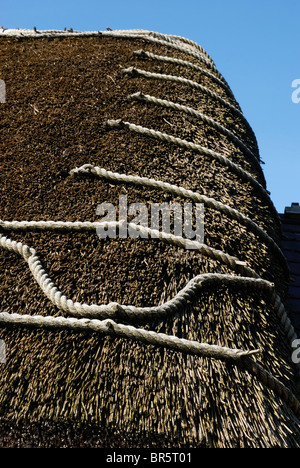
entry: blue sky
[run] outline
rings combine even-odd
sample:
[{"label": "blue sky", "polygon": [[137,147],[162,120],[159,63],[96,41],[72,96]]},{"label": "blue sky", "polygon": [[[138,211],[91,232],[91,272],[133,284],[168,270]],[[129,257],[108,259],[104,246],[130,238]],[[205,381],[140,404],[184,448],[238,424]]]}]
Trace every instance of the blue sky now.
[{"label": "blue sky", "polygon": [[217,67],[229,83],[249,122],[256,133],[262,158],[265,162],[264,169],[268,185],[273,201],[280,212],[293,202],[300,202],[300,104],[292,103],[292,82],[300,77],[300,0],[147,0],[87,0],[83,1],[73,0],[62,1],[54,0],[0,0],[0,25],[9,28],[15,28],[62,29],[66,27],[81,30],[104,30],[108,27],[115,29],[146,29],[188,37],[203,46],[212,57]]}]

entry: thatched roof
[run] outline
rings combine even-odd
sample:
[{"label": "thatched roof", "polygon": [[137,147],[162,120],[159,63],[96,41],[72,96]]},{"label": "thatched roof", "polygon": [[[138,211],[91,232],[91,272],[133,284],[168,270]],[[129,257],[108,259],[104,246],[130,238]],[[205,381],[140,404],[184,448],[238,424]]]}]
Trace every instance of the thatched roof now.
[{"label": "thatched roof", "polygon": [[[280,221],[266,190],[256,139],[231,91],[209,56],[198,46],[183,39],[144,32],[71,33],[28,31],[2,31],[0,35],[1,58],[0,77],[6,84],[6,103],[1,105],[0,151],[1,159],[1,196],[0,217],[1,221],[98,221],[96,210],[100,202],[110,202],[117,206],[120,194],[127,194],[129,202],[185,202],[184,197],[165,189],[119,181],[97,175],[97,166],[115,173],[138,176],[175,185],[206,197],[205,220],[205,247],[195,252],[155,239],[99,239],[95,232],[78,232],[66,227],[63,231],[1,224],[0,253],[0,313],[0,339],[6,344],[6,364],[0,364],[0,441],[1,446],[183,447],[300,447],[300,433],[295,367],[291,360],[293,331],[280,300],[285,301],[289,280],[286,263],[278,247],[281,235]],[[32,326],[30,317],[71,317],[77,310],[60,310],[54,303],[62,297],[55,293],[49,299],[35,279],[29,264],[36,254],[45,272],[66,298],[82,305],[119,303],[104,331],[78,329],[78,318],[73,318],[76,330],[54,320],[50,328],[41,320],[41,327]],[[232,358],[180,351],[181,341],[172,349],[160,344],[154,345],[133,337],[119,337],[123,325],[192,341],[245,351],[262,350],[259,354]],[[173,298],[194,278],[209,273],[220,275],[199,285],[193,283],[195,294],[166,316],[146,318],[125,316],[126,305],[142,308],[161,305]],[[87,164],[91,165],[88,170],[73,170]],[[257,282],[238,280],[246,275]]]}]

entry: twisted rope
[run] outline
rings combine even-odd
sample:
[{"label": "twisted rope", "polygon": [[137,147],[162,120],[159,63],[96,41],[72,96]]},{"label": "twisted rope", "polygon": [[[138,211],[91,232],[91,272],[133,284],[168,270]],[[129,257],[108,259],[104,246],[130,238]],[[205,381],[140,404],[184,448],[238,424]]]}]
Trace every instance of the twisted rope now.
[{"label": "twisted rope", "polygon": [[244,369],[256,377],[259,381],[272,390],[292,409],[297,417],[300,418],[300,404],[298,400],[290,390],[250,357],[261,352],[257,350],[247,351],[229,348],[177,338],[177,337],[136,328],[128,325],[118,324],[112,320],[98,321],[100,320],[79,319],[59,317],[49,317],[12,314],[2,312],[0,315],[0,324],[19,326],[29,326],[54,329],[67,330],[74,332],[93,332],[115,337],[115,336],[140,342],[145,344],[191,355],[221,360],[230,361]]},{"label": "twisted rope", "polygon": [[161,38],[169,42],[175,43],[181,42],[188,45],[194,49],[198,50],[200,54],[206,56],[206,57],[214,66],[214,63],[212,59],[205,49],[204,49],[197,43],[196,42],[184,37],[176,35],[172,35],[168,34],[168,35],[150,31],[150,35],[154,37]]},{"label": "twisted rope", "polygon": [[[237,359],[243,356],[254,354],[259,351],[249,351],[233,350],[217,346],[180,339],[176,337],[147,331],[133,327],[115,323],[109,320],[102,322],[98,320],[90,320],[86,318],[88,315],[111,316],[131,318],[136,318],[141,315],[149,314],[151,319],[163,310],[163,316],[171,311],[173,313],[195,294],[195,285],[214,280],[230,283],[238,280],[234,277],[223,275],[200,275],[190,282],[173,300],[161,307],[141,308],[121,306],[114,303],[107,306],[90,306],[79,304],[67,299],[56,287],[43,268],[35,250],[19,242],[15,242],[0,235],[0,246],[21,255],[27,262],[34,277],[46,295],[57,307],[75,315],[85,315],[84,319],[44,317],[3,313],[0,314],[0,324],[36,325],[42,327],[58,327],[69,328],[83,331],[87,329],[113,335],[127,338],[192,354],[222,359]],[[272,285],[262,280],[246,278],[239,278],[239,284],[251,286],[255,283],[256,287],[265,288],[269,291]],[[113,223],[101,223],[107,227]],[[54,227],[52,222],[50,228]]]},{"label": "twisted rope", "polygon": [[[188,198],[203,203],[205,199],[201,198],[197,199],[198,194],[180,187],[163,182],[148,178],[115,173],[88,164],[70,171],[71,176],[91,174],[102,179],[108,180],[111,183],[126,183],[158,189],[175,195]],[[200,244],[197,242],[188,240],[158,231],[152,231],[151,229],[131,223],[134,228],[144,233],[152,234],[161,240],[186,249],[197,250],[203,255],[219,261],[228,266],[235,271],[247,277],[259,279],[261,277],[252,269],[248,267],[246,263],[219,250],[214,249],[204,244]],[[279,295],[274,291],[271,301],[277,316],[290,343],[294,341],[297,337],[295,330],[288,315]],[[12,226],[12,223],[5,222],[8,228]],[[16,229],[20,223],[14,221]],[[0,229],[3,225],[0,220]]]},{"label": "twisted rope", "polygon": [[95,319],[91,320],[85,318],[81,319],[47,316],[49,317],[28,315],[10,314],[4,312],[0,314],[0,323],[7,324],[31,326],[50,328],[71,329],[69,330],[83,332],[90,331],[112,336],[115,336],[169,349],[192,355],[202,356],[222,360],[229,360],[239,361],[242,357],[249,356],[260,353],[260,350],[245,351],[237,349],[232,349],[215,345],[211,345],[190,340],[177,338],[177,337],[136,328],[128,325],[119,324],[111,320],[100,321]]},{"label": "twisted rope", "polygon": [[176,40],[168,35],[153,32],[144,30],[126,30],[104,31],[72,31],[50,30],[38,30],[16,29],[9,29],[5,30],[1,30],[1,37],[15,37],[34,38],[36,39],[46,37],[54,38],[57,37],[112,37],[118,39],[141,39],[154,44],[165,46],[187,54],[197,59],[206,64],[206,66],[212,70],[222,79],[222,75],[217,70],[212,59],[205,50],[195,43],[194,46],[188,46],[184,45],[184,38],[177,38]]},{"label": "twisted rope", "polygon": [[[173,38],[176,36],[163,35],[159,33],[143,31],[139,33],[139,32],[131,34],[116,31],[110,32],[106,32],[100,33],[105,36],[109,36],[117,38],[126,39],[142,39],[152,43],[168,47],[178,51],[182,52],[195,58],[206,65],[224,84],[224,85],[229,87],[227,82],[221,73],[217,69],[212,59],[206,51],[200,46],[196,43],[187,39],[177,36],[175,41]],[[183,41],[184,42],[188,41],[192,43],[192,47],[187,47],[178,43]]]},{"label": "twisted rope", "polygon": [[[146,31],[144,30],[140,31],[136,31],[132,30],[130,34],[122,32],[114,31],[108,33],[104,32],[104,35],[121,38],[127,37],[131,34],[133,39],[134,38],[138,38],[145,39],[149,42],[156,44],[165,46],[185,53],[205,63],[207,67],[213,70],[220,75],[220,73],[218,72],[212,59],[209,55],[201,46],[194,42],[182,37],[178,36],[172,36],[150,31]],[[184,45],[188,43],[188,46]]]},{"label": "twisted rope", "polygon": [[158,55],[141,49],[140,50],[134,51],[132,55],[143,58],[148,58],[150,59],[182,66],[189,68],[206,76],[217,84],[221,87],[233,98],[235,98],[232,91],[227,83],[224,79],[220,79],[219,77],[203,68],[191,62],[183,60],[178,58]]},{"label": "twisted rope", "polygon": [[[261,279],[257,273],[237,258],[198,242],[189,240],[132,223],[125,223],[142,234],[146,234],[160,241],[186,249],[194,250],[207,257],[219,261],[245,277],[238,277],[227,275],[209,274],[203,274],[194,278],[171,300],[159,306],[141,308],[113,303],[106,305],[91,305],[75,303],[60,292],[43,268],[35,250],[19,242],[12,241],[6,237],[0,235],[0,247],[19,254],[26,260],[35,279],[46,296],[58,308],[73,315],[84,317],[119,318],[121,317],[127,320],[151,319],[177,313],[189,301],[193,300],[201,288],[205,284],[213,282],[220,285],[225,284],[229,285],[234,284],[254,288],[270,295],[272,304],[288,339],[292,343],[297,337],[295,331],[279,296],[276,292],[273,284]],[[104,223],[90,222],[34,221],[15,221],[9,222],[0,220],[0,229],[12,231],[56,231],[95,232],[98,228],[119,227],[124,224],[124,220],[120,222],[108,222]]]},{"label": "twisted rope", "polygon": [[[275,292],[274,285],[261,279],[254,270],[248,267],[246,263],[234,257],[200,243],[138,225],[130,223],[126,225],[159,240],[183,248],[192,248],[207,257],[220,261],[245,277],[234,277],[226,275],[210,274],[199,275],[193,279],[171,300],[161,306],[140,308],[113,303],[106,305],[91,305],[76,303],[66,297],[56,286],[46,272],[41,263],[35,250],[19,242],[13,241],[6,237],[0,235],[0,247],[19,254],[27,261],[32,275],[48,299],[59,309],[77,316],[110,318],[115,317],[124,317],[129,321],[133,316],[135,319],[174,314],[182,308],[183,304],[195,297],[196,291],[206,283],[211,281],[222,284],[230,284],[235,283],[246,286],[252,286],[258,290],[262,290],[271,295],[275,311],[280,320],[284,330],[291,342],[296,338],[296,334],[279,296]],[[123,222],[98,223],[84,222],[55,222],[51,221],[27,222],[6,222],[0,221],[0,229],[23,231],[44,230],[59,231],[63,230],[76,231],[94,231],[100,227],[107,228],[111,226],[120,227]]]},{"label": "twisted rope", "polygon": [[150,72],[133,67],[131,67],[122,70],[122,73],[128,75],[132,77],[143,77],[149,79],[154,79],[173,82],[182,84],[198,90],[207,95],[218,102],[231,111],[241,119],[248,129],[252,132],[252,128],[251,128],[242,111],[216,93],[196,82],[185,78],[176,76]]},{"label": "twisted rope", "polygon": [[244,357],[239,363],[247,372],[255,377],[268,388],[274,391],[287,405],[291,409],[292,409],[297,418],[300,419],[300,403],[298,399],[290,390],[275,377],[269,372],[265,370],[262,366],[249,357]]},{"label": "twisted rope", "polygon": [[262,185],[248,172],[232,161],[219,153],[189,141],[181,139],[165,133],[123,121],[120,119],[116,120],[107,120],[104,124],[105,127],[121,130],[125,130],[133,132],[162,141],[162,142],[176,145],[186,150],[190,150],[209,157],[212,159],[217,161],[245,181],[248,182],[261,192],[262,189],[266,191]]},{"label": "twisted rope", "polygon": [[[225,264],[231,266],[236,271],[245,273],[248,277],[239,277],[230,275],[214,274],[203,274],[195,277],[171,300],[159,306],[149,307],[136,307],[111,303],[107,305],[90,305],[74,302],[66,297],[56,286],[43,267],[35,250],[19,242],[13,241],[6,237],[0,235],[0,247],[19,254],[25,259],[35,280],[48,299],[59,309],[78,317],[124,318],[128,320],[151,319],[168,316],[181,310],[183,306],[194,299],[196,294],[207,283],[216,283],[220,285],[228,285],[237,284],[241,287],[247,287],[262,291],[269,295],[273,293],[274,285],[258,277],[255,272],[244,263],[235,258],[202,244],[148,228],[131,223],[127,224],[141,233],[146,233],[161,241],[184,248],[189,247],[209,257],[220,260]],[[78,232],[78,224],[82,232],[85,226],[87,231],[91,231],[92,223],[94,230],[100,227],[107,228],[111,226],[120,226],[122,222],[91,223],[35,222],[12,222],[6,224],[6,229],[27,230],[44,230],[59,231],[63,229]]]},{"label": "twisted rope", "polygon": [[130,100],[134,100],[149,103],[166,108],[181,112],[196,118],[201,121],[217,130],[222,134],[226,136],[233,142],[245,153],[250,157],[251,161],[257,168],[261,169],[258,161],[258,157],[249,149],[247,145],[243,142],[232,132],[222,125],[217,122],[213,119],[190,107],[178,104],[167,100],[163,100],[150,95],[146,95],[141,92],[137,92],[127,97]]},{"label": "twisted rope", "polygon": [[245,226],[262,239],[280,258],[288,271],[288,267],[286,259],[280,248],[271,237],[249,218],[242,214],[238,211],[213,199],[184,188],[154,179],[150,179],[145,177],[133,176],[111,172],[99,167],[87,164],[79,168],[76,168],[70,171],[70,175],[74,176],[78,174],[91,174],[94,176],[115,182],[129,183],[134,185],[147,187],[175,195],[183,198],[187,198],[199,203],[203,203],[208,207],[224,214],[230,218]]},{"label": "twisted rope", "polygon": [[74,222],[68,221],[51,221],[53,220],[45,221],[4,221],[0,219],[0,230],[13,231],[28,231],[32,232],[37,231],[52,231],[56,232],[65,231],[88,232],[96,232],[97,229],[102,228],[106,229],[111,226],[114,226],[121,223],[108,222],[108,223],[95,222],[83,221],[85,222],[78,221]]},{"label": "twisted rope", "polygon": [[[149,228],[145,226],[134,224],[136,223],[126,223],[127,227],[130,227],[143,235],[145,234],[153,239],[158,239],[162,242],[176,246],[186,250],[198,251],[202,255],[222,263],[243,276],[259,279],[259,275],[244,262],[235,257],[196,241],[189,240],[182,237]],[[124,226],[124,220],[117,222],[77,222],[53,221],[4,221],[0,220],[0,230],[22,232],[46,231],[59,232],[63,231],[82,232],[95,232],[100,228],[117,227]]]},{"label": "twisted rope", "polygon": [[[19,242],[13,241],[0,235],[0,247],[16,252],[26,260],[34,277],[46,295],[55,305],[73,315],[78,316],[82,315],[86,319],[62,319],[64,323],[60,322],[60,327],[83,330],[80,324],[88,322],[87,316],[95,316],[136,319],[143,318],[152,319],[157,316],[173,314],[180,309],[189,301],[193,299],[201,286],[208,282],[215,282],[220,285],[238,284],[239,286],[250,287],[268,294],[272,293],[276,313],[281,316],[281,323],[291,340],[295,340],[295,333],[280,298],[274,290],[274,285],[259,278],[255,272],[247,267],[245,263],[227,255],[196,242],[190,241],[207,255],[222,260],[226,264],[234,265],[234,269],[246,271],[250,277],[233,277],[229,275],[209,274],[204,274],[194,278],[169,302],[157,307],[145,308],[138,308],[131,306],[122,306],[116,303],[100,306],[90,306],[73,302],[62,295],[44,270],[38,258],[35,250]],[[134,327],[114,326],[112,334],[192,354],[205,353],[204,349],[205,345],[151,332],[137,331]],[[254,375],[263,383],[273,390],[295,410],[297,406],[297,401],[290,391],[260,366],[253,361],[242,361],[245,368]],[[109,225],[121,223],[85,223],[39,222],[2,222],[1,227],[30,230],[38,228],[43,230],[47,227],[52,230],[65,228],[77,230],[79,226],[82,231],[84,224],[87,230],[91,231],[91,225],[109,227]],[[0,318],[0,323],[9,323],[21,325],[30,325],[34,324],[42,327],[57,326],[58,322],[52,317],[43,317],[39,319],[26,315],[9,314],[1,313]],[[233,359],[231,351],[218,350],[217,355],[210,346],[207,356],[222,359]],[[160,239],[183,246],[187,241],[165,233],[160,233]],[[151,229],[133,225],[138,229],[145,232],[151,232]],[[243,356],[250,355],[248,351],[242,351]],[[238,351],[234,350],[235,356]],[[94,329],[88,326],[85,328]]]}]

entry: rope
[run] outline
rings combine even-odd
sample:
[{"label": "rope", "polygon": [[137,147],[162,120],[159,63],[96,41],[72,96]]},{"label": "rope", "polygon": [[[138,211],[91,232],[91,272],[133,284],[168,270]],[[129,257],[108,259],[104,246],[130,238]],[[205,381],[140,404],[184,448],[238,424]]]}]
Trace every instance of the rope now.
[{"label": "rope", "polygon": [[198,153],[209,157],[217,161],[247,182],[251,183],[254,187],[260,191],[265,190],[263,186],[248,172],[232,161],[219,153],[189,141],[181,139],[165,133],[144,127],[127,122],[124,122],[120,119],[116,120],[107,120],[104,124],[105,128],[110,128],[129,131],[133,132],[162,141],[165,143],[173,144],[187,150],[194,151]]},{"label": "rope", "polygon": [[9,314],[3,311],[0,315],[0,323],[7,324],[31,326],[51,328],[70,329],[70,330],[83,332],[90,331],[112,336],[116,336],[148,344],[173,350],[192,355],[202,356],[222,360],[231,360],[238,361],[243,357],[249,356],[260,353],[260,350],[245,351],[237,349],[232,349],[215,345],[177,338],[177,337],[136,328],[128,325],[119,324],[111,320],[100,321],[95,319],[91,320],[86,318],[82,319],[55,317],[50,316],[46,317],[37,315],[33,316],[29,315]]},{"label": "rope", "polygon": [[[195,278],[169,302],[157,307],[147,308],[138,308],[131,306],[122,306],[116,303],[99,306],[89,306],[85,304],[79,304],[67,299],[56,287],[43,268],[38,258],[35,250],[19,242],[13,241],[0,235],[0,246],[8,250],[20,254],[27,262],[34,277],[46,295],[55,305],[73,315],[84,316],[84,320],[73,319],[73,329],[78,329],[77,325],[89,319],[85,318],[90,314],[104,317],[127,318],[152,318],[156,315],[175,313],[189,301],[193,299],[201,286],[208,282],[216,282],[221,285],[237,284],[263,291],[269,295],[272,291],[272,298],[275,302],[275,312],[282,316],[281,322],[290,339],[294,340],[296,335],[279,296],[276,293],[272,284],[259,278],[254,271],[248,268],[248,273],[252,278],[233,277],[229,275],[211,274],[203,274]],[[183,352],[195,353],[199,351],[198,344],[191,343],[187,340],[184,347],[181,340],[179,345],[178,338],[161,335],[160,341],[156,339],[151,342],[150,338],[154,332],[148,332],[147,338],[144,331],[140,332],[131,327],[131,334],[121,334],[122,330],[118,329],[119,335],[125,337],[173,349]],[[121,223],[84,223],[40,222],[1,222],[1,228],[4,224],[8,230],[13,226],[18,229],[40,228],[44,230],[46,226],[53,231],[56,227],[60,230],[64,225],[77,230],[79,225],[81,230],[86,225],[87,230],[91,230],[91,225],[109,227],[109,225]],[[276,379],[252,361],[246,368],[276,392],[284,399],[290,402],[292,394]],[[231,264],[235,265],[235,269],[247,269],[245,263],[225,254],[193,241],[188,241],[197,244],[201,249],[205,247],[204,252],[209,256],[213,251],[213,256],[223,260],[227,265],[229,257]],[[4,313],[0,314],[2,323],[10,323],[28,325],[32,324],[35,319],[31,316],[19,316]],[[159,237],[170,243],[179,241],[175,236],[161,232]],[[38,325],[48,327],[50,322],[53,324],[53,317],[42,317]],[[133,225],[140,230],[150,232],[151,229]],[[210,358],[218,356],[210,354]],[[293,397],[293,405],[297,400]],[[224,357],[219,354],[220,360]],[[115,327],[113,333],[117,333]],[[229,354],[225,353],[227,358]]]},{"label": "rope", "polygon": [[[181,310],[183,304],[195,297],[196,291],[208,282],[215,282],[221,284],[236,284],[253,287],[269,294],[276,313],[288,338],[292,342],[296,337],[295,331],[288,316],[280,298],[275,291],[273,284],[261,279],[254,270],[248,267],[246,263],[221,251],[214,249],[203,244],[142,226],[130,223],[126,226],[130,226],[143,234],[147,234],[163,242],[183,248],[192,248],[207,257],[220,261],[245,277],[234,277],[226,275],[210,274],[200,275],[194,278],[171,300],[161,306],[140,308],[113,303],[106,305],[91,305],[76,303],[66,297],[56,286],[46,272],[41,263],[35,250],[19,242],[13,241],[6,237],[0,235],[0,247],[21,255],[28,264],[34,278],[46,296],[59,309],[77,316],[109,318],[122,316],[129,320],[133,317],[137,319],[173,314]],[[0,221],[0,229],[23,231],[45,230],[56,231],[67,230],[76,232],[85,230],[89,232],[101,227],[106,229],[111,226],[120,227],[124,222],[95,223],[87,222],[64,222],[42,221],[20,222],[16,221],[10,222]]]},{"label": "rope", "polygon": [[173,82],[178,83],[189,86],[194,89],[196,89],[209,96],[230,110],[242,120],[249,130],[250,129],[252,133],[252,130],[250,126],[243,113],[236,107],[216,93],[196,82],[185,78],[176,76],[150,72],[132,67],[122,70],[122,73],[128,75],[132,77],[143,77],[149,79],[154,79]]},{"label": "rope", "polygon": [[[229,255],[220,250],[215,249],[199,242],[186,239],[182,237],[156,230],[143,226],[132,223],[126,223],[128,227],[130,226],[134,229],[141,232],[141,234],[146,234],[154,239],[158,239],[162,242],[183,248],[183,249],[197,251],[203,255],[210,258],[221,262],[235,271],[244,276],[255,278],[259,278],[256,272],[249,267],[245,262],[241,261],[237,258]],[[90,222],[73,222],[51,221],[4,221],[0,220],[0,229],[11,231],[31,231],[48,231],[59,232],[63,231],[90,232],[95,232],[100,228],[112,226],[120,227],[125,221],[104,223]]]},{"label": "rope", "polygon": [[217,122],[213,119],[207,116],[192,108],[172,102],[167,100],[163,100],[150,95],[146,95],[141,92],[139,92],[128,96],[129,100],[133,100],[150,103],[156,105],[166,108],[181,112],[196,118],[201,121],[217,130],[221,133],[226,136],[240,148],[244,152],[250,157],[252,163],[254,163],[256,167],[260,168],[258,161],[258,157],[248,148],[246,144],[241,141],[235,134],[222,125]]},{"label": "rope", "polygon": [[196,42],[184,37],[176,35],[167,35],[155,32],[150,32],[150,34],[154,37],[162,38],[163,39],[169,42],[176,43],[181,42],[190,46],[194,49],[199,50],[200,54],[206,56],[209,61],[213,64],[214,64],[213,60],[212,59],[206,51],[205,49],[204,49],[197,43]]},{"label": "rope", "polygon": [[199,50],[199,46],[193,48],[180,44],[180,40],[175,40],[166,35],[143,30],[98,31],[87,31],[89,32],[73,31],[45,30],[8,29],[6,30],[1,30],[1,37],[12,37],[35,38],[35,39],[47,37],[55,38],[56,37],[112,37],[118,39],[141,39],[151,43],[165,46],[185,53],[197,59],[206,64],[206,66],[218,74],[218,75],[222,80],[223,77],[217,70],[212,60],[204,49]]},{"label": "rope", "polygon": [[[190,198],[195,201],[199,201],[203,204],[203,198],[199,199],[194,195],[198,194],[180,187],[156,180],[143,177],[133,176],[111,172],[88,164],[70,171],[71,176],[91,174],[94,176],[107,180],[114,184],[119,182],[158,189],[178,196]],[[152,230],[138,225],[130,224],[143,233],[151,234],[151,232],[161,240],[186,249],[197,250],[203,255],[219,261],[247,277],[261,278],[255,271],[248,267],[246,263],[221,251],[212,248],[194,241],[189,241],[185,239],[161,232]],[[293,326],[289,318],[279,295],[275,292],[272,298],[272,302],[277,315],[290,342],[294,341],[297,337]],[[10,223],[6,222],[7,228],[21,228],[21,223],[17,222]],[[0,221],[0,228],[3,227],[3,222]]]},{"label": "rope", "polygon": [[[136,307],[113,303],[106,305],[91,305],[76,303],[66,297],[56,286],[43,267],[35,250],[19,242],[12,241],[8,238],[0,235],[0,247],[21,255],[28,264],[31,272],[35,280],[48,299],[60,310],[79,317],[123,318],[127,320],[152,319],[169,315],[180,311],[185,304],[195,298],[195,294],[207,283],[214,283],[226,285],[237,284],[241,287],[248,287],[263,291],[269,295],[273,293],[274,285],[260,278],[244,263],[235,258],[197,242],[191,241],[144,227],[130,223],[126,225],[155,237],[154,238],[169,244],[176,245],[182,248],[189,246],[209,257],[219,259],[226,265],[232,265],[234,270],[244,272],[248,277],[241,277],[217,274],[203,274],[195,277],[171,300],[159,306],[149,307]],[[6,225],[8,230],[13,225],[19,229],[30,231],[38,229],[54,231],[64,229],[77,232],[79,223],[82,231],[85,223],[41,222],[11,222]],[[111,226],[119,227],[122,223],[111,222],[107,223],[86,223],[86,229],[90,232],[92,224],[94,230],[100,227],[107,228]]]},{"label": "rope", "polygon": [[169,193],[184,198],[188,198],[199,203],[204,203],[207,207],[220,212],[250,229],[253,233],[257,235],[278,254],[281,260],[288,270],[286,258],[279,247],[271,237],[266,233],[254,222],[249,218],[242,214],[238,211],[213,199],[200,194],[169,183],[143,177],[135,176],[129,176],[124,174],[120,174],[108,171],[102,168],[87,164],[83,166],[70,171],[70,175],[74,176],[78,174],[91,174],[100,178],[116,182],[129,183],[134,185],[147,187]]},{"label": "rope", "polygon": [[272,389],[287,405],[287,406],[293,410],[298,419],[300,419],[300,402],[290,390],[275,377],[271,373],[267,371],[260,365],[253,360],[248,357],[244,357],[240,363],[243,368],[249,373],[255,377],[268,388]]},{"label": "rope", "polygon": [[88,232],[96,232],[97,229],[102,228],[106,228],[112,225],[116,225],[116,223],[106,223],[83,221],[85,222],[75,221],[77,222],[61,221],[6,221],[0,220],[0,230],[17,231],[52,231],[56,232],[65,231]]},{"label": "rope", "polygon": [[[133,38],[141,38],[158,45],[163,45],[185,53],[205,63],[209,68],[213,70],[219,74],[217,70],[213,61],[207,52],[200,46],[194,42],[182,37],[178,36],[172,36],[145,30],[135,32],[132,30]],[[124,32],[113,31],[108,34],[104,31],[104,35],[108,35],[114,37],[124,38]],[[189,47],[183,44],[187,44],[187,40],[189,43]],[[128,37],[128,35],[125,30],[125,36]]]},{"label": "rope", "polygon": [[[163,35],[159,33],[143,31],[135,33],[134,31],[129,32],[119,31],[121,32],[116,31],[110,32],[104,31],[103,33],[99,32],[94,34],[100,34],[104,36],[108,36],[123,39],[141,39],[158,45],[162,45],[169,48],[182,52],[195,58],[206,65],[209,69],[213,71],[219,79],[223,82],[225,86],[229,86],[228,85],[225,79],[222,75],[217,69],[213,61],[209,55],[202,47],[195,43],[192,44],[196,47],[191,48],[179,44],[177,40],[172,40],[173,36],[167,35]],[[178,40],[179,39],[186,41],[186,39],[176,36]],[[162,39],[156,37],[158,36],[162,38]]]},{"label": "rope", "polygon": [[[221,262],[240,274],[244,275],[244,278],[213,274],[206,274],[200,275],[189,282],[187,286],[170,301],[160,306],[140,308],[113,303],[106,305],[91,305],[76,303],[66,297],[58,289],[49,277],[40,262],[35,250],[0,235],[0,247],[20,254],[28,263],[33,276],[46,296],[57,307],[65,312],[82,316],[109,318],[122,316],[129,320],[133,317],[137,319],[144,319],[150,317],[170,315],[179,312],[185,302],[193,299],[200,287],[208,282],[214,282],[227,285],[235,283],[246,286],[252,286],[258,290],[262,290],[272,295],[271,302],[285,332],[291,343],[297,336],[280,298],[274,289],[274,285],[261,279],[257,273],[237,258],[198,242],[189,240],[132,223],[125,223],[136,230],[168,244],[175,245],[181,248],[197,251],[205,256]],[[63,231],[88,232],[95,231],[100,227],[107,229],[111,226],[120,227],[124,222],[95,223],[89,222],[20,221],[4,222],[0,220],[0,229],[12,231]]]},{"label": "rope", "polygon": [[209,72],[203,68],[191,62],[180,59],[175,57],[163,56],[151,53],[141,49],[140,50],[134,51],[133,55],[138,57],[147,58],[167,63],[170,63],[186,67],[198,72],[206,76],[217,84],[225,90],[233,99],[234,97],[232,91],[229,86],[224,79],[221,79],[214,74]]},{"label": "rope", "polygon": [[300,404],[298,400],[290,390],[250,357],[261,352],[257,350],[246,351],[201,343],[142,329],[138,329],[134,327],[117,323],[111,320],[99,321],[100,320],[79,319],[59,317],[49,317],[12,314],[2,312],[0,315],[0,323],[6,325],[8,324],[18,326],[30,326],[54,329],[69,330],[79,332],[94,332],[115,337],[115,336],[179,352],[187,354],[221,360],[231,361],[235,364],[247,370],[250,374],[255,376],[261,382],[276,393],[294,412],[297,417],[300,418]]}]

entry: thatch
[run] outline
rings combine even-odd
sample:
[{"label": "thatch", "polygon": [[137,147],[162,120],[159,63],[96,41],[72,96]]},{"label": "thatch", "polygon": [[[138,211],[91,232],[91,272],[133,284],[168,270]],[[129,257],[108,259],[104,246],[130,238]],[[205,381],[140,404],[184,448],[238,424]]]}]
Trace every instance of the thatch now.
[{"label": "thatch", "polygon": [[[231,93],[206,74],[179,64],[151,60],[132,54],[141,49],[163,56],[175,57],[191,62],[218,76],[210,65],[185,52],[141,38],[122,38],[109,35],[49,38],[36,33],[36,38],[0,37],[1,56],[0,75],[7,87],[7,103],[1,105],[0,152],[1,164],[1,220],[97,221],[96,208],[103,201],[118,204],[118,195],[128,193],[128,202],[183,201],[155,190],[122,184],[113,185],[97,178],[70,177],[70,170],[88,163],[116,172],[142,176],[164,181],[204,194],[236,209],[254,221],[276,241],[280,240],[280,222],[272,206],[251,183],[243,181],[223,164],[199,153],[125,130],[109,130],[103,124],[109,119],[119,119],[169,134],[216,151],[238,164],[264,185],[263,172],[235,143],[212,127],[183,113],[142,102],[128,100],[127,96],[139,92],[194,108],[232,131],[259,157],[255,136],[244,120],[210,96],[181,83],[127,76],[121,70],[133,67],[156,73],[181,76],[201,84],[238,107]],[[205,357],[196,357],[128,340],[96,334],[1,325],[0,338],[6,343],[6,364],[0,364],[0,446],[84,447],[300,447],[299,417],[285,399],[238,364]],[[232,269],[216,260],[154,240],[117,239],[100,241],[95,233],[6,232],[2,235],[34,247],[49,275],[68,298],[89,304],[106,304],[115,302],[143,307],[160,304],[171,298],[195,276],[206,272],[236,275]],[[247,350],[262,349],[261,354],[252,357],[297,396],[290,344],[275,313],[271,299],[261,292],[232,286],[210,284],[175,316],[131,325],[192,340]],[[255,234],[229,217],[211,209],[205,209],[205,244],[243,260],[262,278],[275,283],[277,292],[285,299],[289,280],[282,259]],[[50,302],[35,282],[24,260],[14,253],[0,249],[0,312],[49,316],[65,315]]]}]

